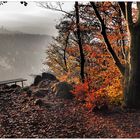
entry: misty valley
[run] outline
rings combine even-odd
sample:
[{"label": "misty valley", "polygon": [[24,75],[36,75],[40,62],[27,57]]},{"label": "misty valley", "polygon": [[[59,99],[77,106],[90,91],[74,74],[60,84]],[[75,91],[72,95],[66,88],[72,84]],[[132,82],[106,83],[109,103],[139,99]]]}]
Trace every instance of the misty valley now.
[{"label": "misty valley", "polygon": [[31,83],[32,79],[31,74],[35,74],[35,75],[39,73],[43,70],[43,62],[45,59],[45,50],[50,42],[51,40],[51,36],[47,35],[31,34],[20,33],[12,31],[10,33],[8,32],[5,33],[0,31],[0,43],[1,41],[0,48],[0,74],[1,80],[4,80],[18,78],[27,78],[29,83],[30,81]]}]

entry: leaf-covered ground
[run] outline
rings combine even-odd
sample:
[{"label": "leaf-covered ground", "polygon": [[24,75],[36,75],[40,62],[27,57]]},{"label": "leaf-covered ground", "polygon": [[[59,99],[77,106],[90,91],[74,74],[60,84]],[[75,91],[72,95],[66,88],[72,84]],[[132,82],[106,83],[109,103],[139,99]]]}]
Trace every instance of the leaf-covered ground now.
[{"label": "leaf-covered ground", "polygon": [[30,98],[25,92],[19,93],[15,92],[5,93],[0,93],[0,137],[3,138],[125,138],[140,138],[140,111],[132,110],[123,111],[114,109],[114,110],[102,113],[96,112],[97,113],[90,112],[85,109],[82,104],[76,102],[76,101],[57,99],[53,97],[45,100],[46,106],[41,107],[35,104],[35,98],[31,96]]}]

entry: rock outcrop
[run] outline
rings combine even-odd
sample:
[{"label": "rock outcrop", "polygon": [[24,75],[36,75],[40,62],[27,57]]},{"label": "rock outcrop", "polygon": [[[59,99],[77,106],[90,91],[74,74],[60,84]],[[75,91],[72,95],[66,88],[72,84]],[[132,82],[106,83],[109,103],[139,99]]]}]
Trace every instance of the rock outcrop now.
[{"label": "rock outcrop", "polygon": [[59,80],[55,77],[57,76],[52,75],[54,74],[43,72],[42,75],[42,80],[47,80],[56,81]]},{"label": "rock outcrop", "polygon": [[35,98],[36,99],[40,99],[41,97],[43,103],[45,100],[57,98],[58,99],[73,99],[74,96],[71,91],[73,90],[72,84],[71,86],[69,83],[65,82],[59,82],[59,81],[53,74],[47,73],[42,73],[42,76],[38,75],[36,76],[32,87],[31,85],[30,87],[26,92],[28,93],[29,91],[29,96],[31,96]]},{"label": "rock outcrop", "polygon": [[34,96],[40,98],[45,98],[43,97],[47,96],[48,92],[49,91],[45,89],[43,90],[44,89],[39,89],[32,93],[33,95]]},{"label": "rock outcrop", "polygon": [[72,85],[71,85],[66,82],[58,82],[60,83],[56,84],[54,88],[56,97],[67,99],[72,99],[74,97],[72,93],[71,92],[73,88]]},{"label": "rock outcrop", "polygon": [[36,86],[42,81],[42,77],[39,75],[37,75],[34,80],[34,81],[33,85]]}]

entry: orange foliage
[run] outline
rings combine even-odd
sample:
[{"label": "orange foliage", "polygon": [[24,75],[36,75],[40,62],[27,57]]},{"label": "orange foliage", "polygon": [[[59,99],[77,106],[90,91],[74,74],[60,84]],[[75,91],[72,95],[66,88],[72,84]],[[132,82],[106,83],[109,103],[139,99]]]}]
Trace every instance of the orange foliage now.
[{"label": "orange foliage", "polygon": [[78,100],[82,101],[85,100],[86,97],[89,90],[88,82],[84,82],[86,83],[80,83],[74,86],[74,90],[72,92],[75,96],[77,99]]},{"label": "orange foliage", "polygon": [[122,90],[122,86],[121,80],[122,78],[120,73],[118,69],[114,63],[110,55],[104,48],[105,46],[100,47],[102,48],[93,47],[89,45],[85,45],[87,46],[84,48],[86,56],[86,61],[88,58],[88,65],[86,65],[85,69],[87,73],[87,81],[86,79],[85,83],[79,83],[76,85],[74,90],[73,93],[79,101],[80,100],[85,101],[85,107],[86,107],[91,110],[91,109],[96,108],[101,109],[106,106],[106,107],[111,104],[117,104],[115,105],[121,104],[123,97]]},{"label": "orange foliage", "polygon": [[101,109],[103,106],[107,106],[109,101],[109,99],[104,92],[104,89],[100,89],[100,92],[99,90],[97,91],[91,90],[90,92],[89,87],[89,83],[87,82],[83,83],[81,83],[75,86],[74,91],[73,89],[73,94],[75,95],[77,100],[84,101],[85,101],[85,107],[89,109],[90,110],[94,109],[95,108]]},{"label": "orange foliage", "polygon": [[98,89],[91,89],[90,91],[90,83],[87,82],[87,81],[84,83],[80,83],[76,85],[75,86],[73,92],[72,92],[75,96],[78,101],[84,101],[85,103],[85,107],[91,110],[95,108],[100,110],[101,109],[104,107],[108,107],[108,106],[113,104],[116,105],[120,105],[122,103],[123,97],[122,87],[120,81],[120,80],[118,77],[111,80],[112,84],[106,84],[106,86],[102,86]]}]

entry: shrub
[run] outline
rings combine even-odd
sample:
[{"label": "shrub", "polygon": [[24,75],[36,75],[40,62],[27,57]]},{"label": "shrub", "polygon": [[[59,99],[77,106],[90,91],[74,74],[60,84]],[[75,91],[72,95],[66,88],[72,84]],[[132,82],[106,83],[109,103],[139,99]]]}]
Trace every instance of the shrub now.
[{"label": "shrub", "polygon": [[121,84],[121,80],[118,78],[114,78],[112,81],[112,85],[106,87],[106,89],[108,93],[109,100],[111,105],[122,105],[123,101],[123,89]]},{"label": "shrub", "polygon": [[100,110],[104,110],[108,109],[108,106],[111,105],[121,105],[123,101],[123,94],[122,89],[121,82],[119,78],[116,78],[112,79],[112,84],[105,86],[103,86],[98,89],[94,88],[90,89],[89,84],[90,86],[89,82],[86,81],[85,83],[80,83],[74,86],[74,89],[72,93],[73,93],[78,101],[85,101],[85,107],[89,109],[90,110],[95,110],[93,111]]},{"label": "shrub", "polygon": [[89,85],[88,82],[84,82],[86,83],[80,83],[75,86],[73,92],[72,92],[75,96],[78,101],[85,101],[85,107],[89,109],[89,110],[96,109],[98,108],[99,110],[103,108],[104,106],[108,106],[108,96],[102,91],[101,90],[97,92],[96,90],[96,92],[93,90],[90,91]]},{"label": "shrub", "polygon": [[74,90],[72,92],[75,96],[75,98],[79,101],[85,101],[86,98],[89,91],[89,87],[87,82],[83,83],[80,83],[74,86]]}]

